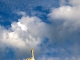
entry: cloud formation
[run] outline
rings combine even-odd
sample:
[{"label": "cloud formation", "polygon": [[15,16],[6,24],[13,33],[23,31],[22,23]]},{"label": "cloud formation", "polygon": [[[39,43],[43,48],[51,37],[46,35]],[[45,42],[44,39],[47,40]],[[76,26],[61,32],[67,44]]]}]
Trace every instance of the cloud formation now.
[{"label": "cloud formation", "polygon": [[[31,16],[31,17],[25,14],[27,13],[23,12],[19,12],[16,14],[21,15],[23,16],[19,19],[18,18],[18,22],[12,22],[11,27],[8,29],[3,28],[5,27],[0,26],[0,45],[1,43],[0,48],[2,49],[1,52],[7,50],[4,48],[8,47],[13,49],[15,53],[15,55],[19,57],[23,57],[25,58],[27,56],[31,56],[28,54],[30,54],[29,50],[32,48],[36,49],[35,50],[35,56],[36,54],[35,58],[39,60],[63,60],[61,59],[66,60],[79,60],[80,52],[79,53],[80,49],[79,46],[80,46],[79,42],[80,36],[80,26],[79,28],[80,22],[80,16],[79,18],[80,14],[80,7],[79,0],[78,1],[74,0],[69,0],[69,2],[67,2],[71,5],[64,5],[68,3],[62,0],[61,1],[62,6],[61,4],[61,6],[57,8],[53,8],[50,13],[49,13],[47,17],[48,19],[48,20],[52,23],[48,24],[44,22],[39,18],[35,16]],[[4,56],[3,54],[2,56]],[[40,54],[42,55],[39,55]]]},{"label": "cloud formation", "polygon": [[[62,5],[58,8],[53,8],[50,14],[48,14],[49,18],[49,20],[53,23],[49,26],[51,26],[50,30],[51,28],[51,32],[49,36],[52,35],[50,36],[54,36],[49,38],[53,38],[50,40],[56,43],[54,44],[53,42],[52,45],[56,46],[57,51],[59,48],[58,54],[62,55],[57,57],[60,57],[65,56],[64,60],[67,59],[67,60],[71,59],[72,60],[72,59],[77,60],[79,60],[80,53],[79,55],[80,52],[78,51],[80,50],[79,47],[80,46],[79,41],[80,37],[79,39],[80,26],[79,28],[80,22],[80,16],[79,18],[80,14],[80,8],[79,1],[73,0],[75,1],[69,0],[69,2],[67,2],[71,5]],[[62,47],[64,49],[60,52],[59,52]],[[60,0],[62,1],[64,0]],[[61,59],[63,59],[62,57]],[[69,58],[66,58],[67,57]]]},{"label": "cloud formation", "polygon": [[10,47],[14,49],[16,55],[18,56],[19,54],[19,58],[21,54],[21,56],[24,55],[22,56],[26,55],[30,55],[31,54],[27,52],[32,48],[34,48],[36,50],[35,54],[38,54],[39,52],[39,48],[40,50],[39,45],[44,38],[45,34],[44,36],[45,30],[44,28],[46,28],[46,23],[42,22],[39,18],[34,16],[35,17],[24,16],[20,19],[19,20],[18,22],[14,22],[11,24],[11,28],[8,29],[8,30],[2,27],[0,27],[0,32],[1,30],[0,36],[1,34],[0,38],[1,36],[0,40],[0,44],[3,46],[0,46],[1,48],[5,47],[3,48],[8,47]]}]

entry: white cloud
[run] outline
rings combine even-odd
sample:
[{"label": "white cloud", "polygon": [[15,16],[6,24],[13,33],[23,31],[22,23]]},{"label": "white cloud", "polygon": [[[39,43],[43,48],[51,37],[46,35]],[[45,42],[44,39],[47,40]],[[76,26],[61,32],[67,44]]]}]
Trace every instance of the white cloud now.
[{"label": "white cloud", "polygon": [[19,22],[17,23],[20,28],[25,31],[27,30],[27,27]]},{"label": "white cloud", "polygon": [[26,16],[26,13],[22,11],[17,12],[18,15]]},{"label": "white cloud", "polygon": [[53,9],[51,13],[49,14],[51,18],[55,19],[66,18],[64,19],[69,18],[72,16],[72,12],[73,12],[71,7],[69,6],[64,6],[57,8]]},{"label": "white cloud", "polygon": [[69,4],[69,5],[77,7],[78,6],[79,8],[80,4],[80,0],[75,1],[77,0],[59,0],[59,2],[60,6],[64,6]]},{"label": "white cloud", "polygon": [[[61,57],[65,57],[63,56],[65,54],[65,56],[69,55],[69,54],[67,54],[67,52],[66,51],[68,50],[72,52],[73,55],[71,55],[76,57],[72,57],[70,56],[71,58],[66,58],[64,60],[75,60],[76,59],[76,60],[80,60],[78,58],[74,58],[77,57],[79,54],[78,54],[79,53],[79,49],[78,49],[80,47],[76,46],[77,44],[79,45],[78,43],[80,38],[80,37],[79,37],[78,32],[80,32],[78,29],[80,29],[79,25],[80,25],[80,21],[79,21],[80,20],[80,17],[79,16],[80,16],[80,7],[79,6],[74,6],[75,4],[73,6],[61,6],[59,8],[54,8],[54,9],[52,9],[52,12],[48,15],[51,20],[50,20],[52,23],[48,25],[48,24],[47,24],[43,22],[37,17],[36,16],[30,17],[29,16],[26,16],[26,13],[25,12],[20,12],[18,13],[19,15],[24,15],[21,17],[21,19],[18,20],[18,22],[14,22],[11,24],[11,28],[7,30],[7,29],[3,28],[3,27],[0,27],[0,32],[2,32],[0,33],[0,39],[2,39],[0,40],[0,44],[2,44],[0,45],[1,48],[3,48],[4,47],[5,48],[7,46],[13,48],[15,50],[15,52],[17,55],[21,55],[22,56],[22,55],[25,55],[26,56],[29,55],[29,51],[31,48],[34,48],[35,49],[35,52],[37,54],[37,57],[39,53],[43,53],[43,52],[46,53],[46,50],[47,50],[47,52],[52,52],[53,50],[51,50],[49,51],[49,49],[48,48],[46,48],[49,45],[52,46],[51,48],[53,48],[55,42],[55,45],[57,45],[55,49],[58,50],[57,52],[58,52],[59,55],[60,55]],[[42,43],[42,40],[46,37],[49,39],[48,43],[45,44],[43,43],[43,46],[42,46],[43,47],[43,51],[40,51],[40,49],[41,47],[37,46]],[[45,57],[39,58],[39,60],[61,60],[59,56],[56,59],[55,57],[50,57],[50,58],[48,58],[44,56]],[[66,42],[65,42],[66,40],[70,40],[73,44],[72,46],[70,46],[68,44],[66,44]],[[66,48],[66,50],[62,47],[68,45]],[[72,3],[70,2],[71,4],[74,3],[73,1]],[[65,53],[63,55],[60,54]],[[59,49],[63,48],[62,50]],[[62,3],[64,3],[63,1]],[[74,49],[76,47],[76,49]],[[74,43],[74,42],[76,42]],[[73,45],[75,45],[73,46]],[[76,53],[76,52],[78,52]],[[20,53],[18,54],[18,53]],[[71,0],[70,0],[71,1]],[[58,23],[59,22],[59,23]],[[2,45],[2,46],[1,45]]]},{"label": "white cloud", "polygon": [[[77,42],[79,42],[79,38],[80,26],[80,8],[79,1],[73,0],[77,2],[72,2],[72,0],[69,1],[69,3],[73,6],[68,5],[70,6],[66,5],[68,6],[64,5],[66,6],[62,5],[58,8],[53,8],[50,14],[48,14],[49,20],[52,22],[49,29],[51,30],[49,30],[50,34],[48,34],[48,36],[51,42],[48,44],[52,44],[53,45],[55,41],[57,46],[58,45],[57,47],[56,45],[56,49],[59,49],[61,46],[66,52],[58,52],[58,55],[59,53],[61,57],[65,57],[63,56],[69,57],[64,59],[65,60],[80,60],[79,55],[80,57],[79,51],[79,47],[78,47],[80,44]],[[65,49],[65,47],[63,48],[63,46],[67,46],[65,45],[68,45]],[[68,50],[70,53],[71,54],[68,54]],[[68,44],[66,42],[67,41],[69,41]],[[70,42],[71,44],[69,46],[69,44]]]},{"label": "white cloud", "polygon": [[49,16],[54,19],[59,19],[70,20],[74,21],[76,18],[77,20],[80,19],[79,14],[80,16],[80,8],[76,7],[66,6],[61,6],[61,7],[53,9],[51,13],[50,12]]},{"label": "white cloud", "polygon": [[38,60],[60,60],[60,58],[56,57],[57,58],[53,57],[49,57],[43,56],[44,57],[39,57]]},{"label": "white cloud", "polygon": [[66,5],[66,0],[59,0],[60,7],[61,6]]},{"label": "white cloud", "polygon": [[40,47],[38,46],[45,37],[44,36],[46,26],[47,25],[38,18],[36,17],[23,16],[21,19],[20,18],[18,22],[14,22],[11,24],[11,28],[8,29],[8,30],[2,27],[0,29],[1,33],[0,34],[0,44],[2,45],[1,47],[4,46],[5,49],[5,47],[9,47],[14,49],[15,50],[15,54],[18,55],[22,55],[20,56],[24,55],[22,56],[30,54],[29,55],[31,54],[29,53],[31,48],[34,48],[36,50],[35,54],[38,54],[40,50]]},{"label": "white cloud", "polygon": [[69,0],[69,4],[70,4],[76,7],[77,5],[79,8],[80,4],[80,0],[75,1],[77,0]]},{"label": "white cloud", "polygon": [[63,26],[65,27],[68,26],[66,27],[70,26],[74,28],[71,30],[75,30],[79,28],[80,28],[79,26],[80,24],[80,7],[76,6],[77,7],[73,6],[74,7],[68,6],[60,6],[62,7],[52,9],[52,12],[49,14],[48,15],[53,21],[53,19],[56,20],[64,21]]},{"label": "white cloud", "polygon": [[58,57],[50,57],[42,56],[44,57],[39,57],[38,60],[80,60],[80,58],[78,57],[73,57],[75,56],[69,57],[62,58]]}]

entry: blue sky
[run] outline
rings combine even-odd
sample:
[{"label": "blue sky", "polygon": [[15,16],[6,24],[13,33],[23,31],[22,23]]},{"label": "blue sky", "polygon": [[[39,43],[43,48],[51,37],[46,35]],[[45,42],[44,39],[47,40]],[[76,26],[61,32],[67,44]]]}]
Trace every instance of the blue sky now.
[{"label": "blue sky", "polygon": [[0,60],[18,60],[19,57],[22,60],[31,56],[31,51],[30,53],[31,48],[34,48],[35,54],[35,60],[80,60],[80,47],[79,49],[80,43],[80,2],[79,0],[75,1],[77,0],[39,0],[41,1],[37,0],[0,0]]}]

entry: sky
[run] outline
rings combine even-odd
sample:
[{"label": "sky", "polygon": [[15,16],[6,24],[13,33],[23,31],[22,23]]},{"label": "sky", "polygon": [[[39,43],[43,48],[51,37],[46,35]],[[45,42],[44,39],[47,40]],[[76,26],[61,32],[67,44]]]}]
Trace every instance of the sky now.
[{"label": "sky", "polygon": [[23,59],[31,57],[31,51],[30,53],[31,48],[34,48],[34,52],[35,60],[80,60],[80,47],[79,49],[80,43],[80,0],[0,0],[0,60],[18,60],[19,57],[21,60],[25,60]]}]

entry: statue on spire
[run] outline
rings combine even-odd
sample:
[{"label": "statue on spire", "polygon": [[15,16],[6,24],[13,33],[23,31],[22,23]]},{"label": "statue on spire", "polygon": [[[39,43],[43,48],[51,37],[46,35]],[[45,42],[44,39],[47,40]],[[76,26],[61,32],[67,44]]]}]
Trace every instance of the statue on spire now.
[{"label": "statue on spire", "polygon": [[[29,58],[25,59],[26,60],[35,60],[34,57],[34,49],[32,47],[31,51],[31,55],[33,55]],[[18,60],[20,60],[19,58]]]},{"label": "statue on spire", "polygon": [[31,55],[31,57],[26,59],[27,60],[35,60],[34,57],[34,49],[32,47],[31,52],[32,57]]}]

